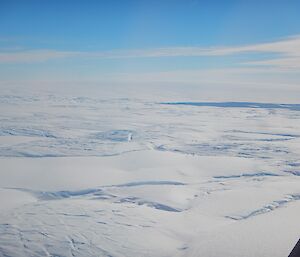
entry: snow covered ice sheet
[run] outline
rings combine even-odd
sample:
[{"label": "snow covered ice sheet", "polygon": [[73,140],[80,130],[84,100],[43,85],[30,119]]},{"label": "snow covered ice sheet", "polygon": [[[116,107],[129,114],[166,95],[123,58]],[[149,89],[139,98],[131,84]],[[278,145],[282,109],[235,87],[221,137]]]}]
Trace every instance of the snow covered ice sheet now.
[{"label": "snow covered ice sheet", "polygon": [[0,192],[0,256],[160,256],[212,256],[243,257],[287,256],[299,237],[300,189],[299,183],[300,155],[300,113],[298,105],[247,103],[218,103],[182,102],[178,99],[162,99],[155,101],[143,98],[115,98],[48,94],[27,95],[8,92],[0,97],[0,165],[1,169]]}]

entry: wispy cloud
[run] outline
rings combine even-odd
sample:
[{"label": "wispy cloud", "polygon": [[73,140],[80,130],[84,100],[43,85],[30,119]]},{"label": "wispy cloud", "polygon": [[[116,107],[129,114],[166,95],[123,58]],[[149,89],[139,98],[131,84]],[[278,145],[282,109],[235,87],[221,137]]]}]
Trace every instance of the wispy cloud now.
[{"label": "wispy cloud", "polygon": [[31,50],[29,51],[21,51],[11,52],[13,51],[7,52],[0,52],[0,62],[3,63],[25,63],[44,62],[49,60],[58,59],[79,56],[79,53],[75,52],[66,51],[46,50]]},{"label": "wispy cloud", "polygon": [[50,50],[44,49],[38,50],[7,52],[0,52],[0,63],[26,63],[43,62],[56,59],[75,58],[117,59],[128,58],[147,58],[170,57],[190,57],[213,56],[225,56],[249,53],[272,53],[277,54],[277,57],[261,60],[248,62],[247,64],[265,66],[271,66],[283,68],[294,69],[300,68],[300,36],[296,36],[281,40],[267,43],[255,44],[242,46],[224,47],[212,47],[208,48],[198,47],[173,47],[149,49],[125,50],[120,50],[101,52],[68,51]]}]

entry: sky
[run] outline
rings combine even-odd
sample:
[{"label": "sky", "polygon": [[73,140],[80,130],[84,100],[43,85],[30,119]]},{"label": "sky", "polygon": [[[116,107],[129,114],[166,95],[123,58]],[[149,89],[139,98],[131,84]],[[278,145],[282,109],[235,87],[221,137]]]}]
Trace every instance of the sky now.
[{"label": "sky", "polygon": [[173,0],[133,1],[127,0],[76,1],[63,1],[49,0],[31,1],[0,0],[0,85],[13,83],[22,84],[29,84],[58,81],[83,83],[89,81],[100,84],[123,84],[158,85],[171,84],[191,86],[207,84],[217,84],[224,88],[228,85],[246,85],[250,88],[288,88],[298,95],[300,80],[300,1],[285,0],[248,1],[236,0],[219,1]]}]

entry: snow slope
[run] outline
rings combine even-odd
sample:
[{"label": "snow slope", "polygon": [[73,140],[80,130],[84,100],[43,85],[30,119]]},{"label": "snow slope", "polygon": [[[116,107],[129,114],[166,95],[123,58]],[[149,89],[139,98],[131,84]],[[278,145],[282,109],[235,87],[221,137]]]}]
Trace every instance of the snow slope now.
[{"label": "snow slope", "polygon": [[9,94],[0,96],[0,165],[1,169],[0,192],[0,256],[205,256],[251,257],[287,256],[299,237],[300,189],[299,169],[300,165],[300,114],[298,105],[291,105],[256,103],[217,103],[165,101],[158,102],[135,98],[106,98],[48,94],[28,95]]}]

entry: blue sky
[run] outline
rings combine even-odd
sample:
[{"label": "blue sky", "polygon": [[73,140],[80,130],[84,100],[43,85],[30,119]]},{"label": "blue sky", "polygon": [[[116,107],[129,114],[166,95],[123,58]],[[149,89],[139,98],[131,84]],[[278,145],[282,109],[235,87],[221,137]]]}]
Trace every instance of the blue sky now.
[{"label": "blue sky", "polygon": [[162,83],[175,81],[179,83],[189,76],[187,80],[193,83],[215,82],[216,77],[220,77],[220,81],[239,83],[238,78],[251,83],[272,83],[272,74],[276,74],[276,81],[295,84],[299,82],[300,56],[300,1],[254,1],[198,1],[194,0],[176,1],[141,1],[75,1],[29,1],[0,0],[0,74],[2,81],[19,80],[50,80],[54,77],[58,80],[83,80],[107,81],[111,80],[126,81],[151,80]]},{"label": "blue sky", "polygon": [[121,1],[49,1],[45,0],[39,1],[27,1],[1,0],[0,5],[0,25],[1,37],[15,39],[21,44],[29,48],[56,48],[68,50],[107,50],[116,49],[166,47],[173,46],[200,46],[247,44],[274,40],[299,33],[300,22],[299,13],[300,1],[229,1],[170,1],[164,0],[158,1]]}]

